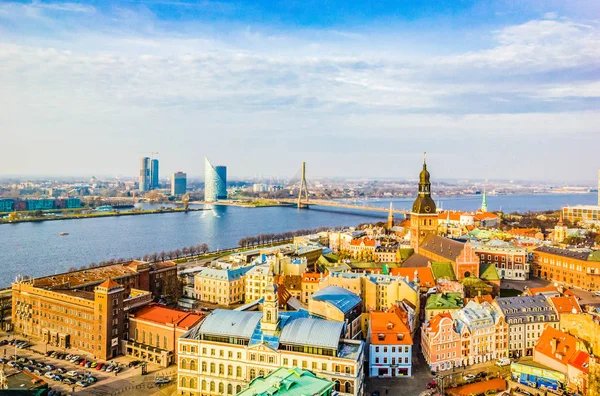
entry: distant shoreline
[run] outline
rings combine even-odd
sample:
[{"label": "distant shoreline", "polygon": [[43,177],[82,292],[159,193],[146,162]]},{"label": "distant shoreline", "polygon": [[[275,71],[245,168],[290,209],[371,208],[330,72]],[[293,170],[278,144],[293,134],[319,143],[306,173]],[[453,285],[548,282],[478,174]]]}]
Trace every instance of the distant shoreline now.
[{"label": "distant shoreline", "polygon": [[[0,224],[14,224],[30,222],[42,222],[51,221],[68,220],[89,219],[109,217],[131,216],[138,215],[146,215],[172,213],[187,213],[183,208],[165,208],[167,209],[146,210],[122,212],[96,212],[85,214],[72,214],[64,216],[36,218],[28,218],[18,219],[11,221],[7,219],[0,219]],[[187,212],[210,210],[203,208],[189,208]]]}]

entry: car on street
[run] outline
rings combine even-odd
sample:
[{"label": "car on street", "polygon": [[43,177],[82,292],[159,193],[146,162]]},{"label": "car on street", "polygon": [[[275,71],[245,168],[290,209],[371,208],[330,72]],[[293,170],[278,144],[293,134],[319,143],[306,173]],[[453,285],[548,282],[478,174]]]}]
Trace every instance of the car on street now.
[{"label": "car on street", "polygon": [[44,375],[45,377],[50,379],[54,379],[55,375],[51,372],[46,372]]},{"label": "car on street", "polygon": [[104,363],[101,362],[97,364],[96,369],[97,370],[101,370],[103,368],[104,364]]},{"label": "car on street", "polygon": [[427,384],[427,389],[433,389],[437,388],[438,385],[436,381],[432,381]]},{"label": "car on street", "polygon": [[112,372],[114,368],[115,368],[113,364],[111,364],[106,368],[106,372]]},{"label": "car on street", "polygon": [[113,371],[116,373],[120,373],[118,372],[122,371],[123,367],[122,366],[118,366],[118,364],[114,369]]},{"label": "car on street", "polygon": [[63,374],[67,372],[68,371],[64,368],[57,368],[59,369],[55,370],[61,374]]},{"label": "car on street", "polygon": [[88,361],[84,359],[82,360],[78,363],[78,364],[83,367],[87,362]]},{"label": "car on street", "polygon": [[61,381],[65,384],[70,385],[72,385],[76,382],[69,378],[65,378]]},{"label": "car on street", "polygon": [[86,368],[90,368],[93,362],[89,360],[85,362],[84,367]]},{"label": "car on street", "polygon": [[463,376],[463,380],[466,381],[472,381],[477,377],[473,374],[465,374],[467,375]]},{"label": "car on street", "polygon": [[61,382],[65,379],[60,375],[55,375],[53,379],[56,381]]},{"label": "car on street", "polygon": [[155,380],[155,384],[159,385],[163,384],[167,384],[171,381],[170,378],[164,377],[157,377]]},{"label": "car on street", "polygon": [[495,364],[500,367],[510,365],[511,363],[510,359],[506,358],[501,358],[497,360]]},{"label": "car on street", "polygon": [[47,370],[53,371],[57,368],[54,365],[48,364],[44,366],[44,369]]},{"label": "car on street", "polygon": [[69,371],[65,373],[67,375],[72,377],[76,377],[79,373],[77,371],[71,370],[73,371]]},{"label": "car on street", "polygon": [[95,361],[91,363],[90,368],[96,368],[98,364],[99,363]]},{"label": "car on street", "polygon": [[78,381],[77,380],[76,385],[82,387],[86,387],[90,384],[88,382],[82,381]]}]

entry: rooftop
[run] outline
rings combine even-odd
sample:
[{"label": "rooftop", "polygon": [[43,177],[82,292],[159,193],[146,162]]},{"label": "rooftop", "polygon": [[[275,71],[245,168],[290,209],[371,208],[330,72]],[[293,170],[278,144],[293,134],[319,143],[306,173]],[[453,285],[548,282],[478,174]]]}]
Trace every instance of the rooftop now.
[{"label": "rooftop", "polygon": [[550,300],[552,304],[556,310],[559,314],[566,313],[582,313],[582,310],[577,300],[574,296],[565,296],[563,297],[551,297]]},{"label": "rooftop", "polygon": [[441,278],[444,278],[450,280],[457,280],[451,263],[449,262],[431,262],[431,267],[432,273],[436,281]]},{"label": "rooftop", "polygon": [[549,358],[566,366],[570,359],[574,357],[578,350],[577,347],[577,340],[575,337],[549,326],[547,326],[542,333],[535,347],[535,352],[544,355]]},{"label": "rooftop", "polygon": [[165,307],[157,304],[149,304],[129,314],[130,318],[148,321],[160,324],[173,324],[180,328],[188,329],[196,325],[203,317],[203,315],[196,314]]},{"label": "rooftop", "polygon": [[409,326],[401,320],[400,316],[396,312],[393,311],[389,312],[371,312],[369,321],[371,328],[371,344],[394,345],[412,345],[413,342]]},{"label": "rooftop", "polygon": [[245,276],[247,272],[251,270],[255,266],[247,266],[243,267],[239,267],[234,269],[223,269],[206,267],[195,276],[199,277],[220,280],[232,281],[240,279]]},{"label": "rooftop", "polygon": [[532,317],[536,320],[539,316],[543,316],[543,321],[549,320],[549,315],[553,315],[555,312],[544,295],[537,295],[535,296],[497,297],[496,302],[508,320],[515,318]]},{"label": "rooftop", "polygon": [[312,345],[337,350],[344,326],[343,322],[330,321],[321,319],[302,318],[296,319],[285,325],[281,331],[280,339],[280,343],[300,345]]},{"label": "rooftop", "polygon": [[216,309],[209,314],[199,327],[199,332],[205,334],[210,334],[220,336],[229,336],[250,339],[262,316],[261,312],[234,311],[222,309]]},{"label": "rooftop", "polygon": [[362,301],[360,297],[354,293],[341,287],[335,286],[328,286],[313,294],[310,298],[314,300],[329,303],[345,314],[358,305],[360,305]]},{"label": "rooftop", "polygon": [[440,236],[436,235],[428,235],[423,241],[420,246],[420,248],[445,258],[453,262],[459,256],[463,249],[465,244],[464,243]]},{"label": "rooftop", "polygon": [[462,297],[462,293],[453,293],[441,294],[443,293],[433,294],[427,299],[426,306],[426,310],[455,309],[459,309],[464,306],[464,302]]},{"label": "rooftop", "polygon": [[535,252],[546,253],[556,255],[563,257],[572,258],[577,260],[588,261],[600,261],[600,257],[597,255],[589,252],[581,251],[576,251],[558,248],[546,246],[542,246],[535,249]]},{"label": "rooftop", "polygon": [[416,270],[420,286],[434,287],[435,282],[432,270],[428,267],[408,267],[404,265],[400,268],[394,268],[390,270],[390,274],[394,276],[400,276],[404,277],[408,276],[412,281],[414,278],[414,274]]},{"label": "rooftop", "polygon": [[321,395],[326,393],[334,387],[335,383],[326,379],[316,377],[312,372],[294,368],[290,369],[282,367],[264,377],[258,377],[251,381],[247,388],[236,395],[238,396],[292,396]]},{"label": "rooftop", "polygon": [[70,288],[74,288],[101,283],[108,279],[118,280],[120,278],[130,276],[137,274],[137,269],[129,265],[133,263],[144,263],[137,261],[127,263],[117,264],[71,272],[43,277],[35,279],[33,286],[48,289],[65,287]]}]

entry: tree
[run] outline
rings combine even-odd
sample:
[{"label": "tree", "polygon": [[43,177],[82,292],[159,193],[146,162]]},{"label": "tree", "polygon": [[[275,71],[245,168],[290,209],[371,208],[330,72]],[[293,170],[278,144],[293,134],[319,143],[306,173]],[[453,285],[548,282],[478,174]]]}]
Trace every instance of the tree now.
[{"label": "tree", "polygon": [[595,363],[594,359],[590,358],[590,364],[587,382],[587,396],[600,396],[600,368],[599,363]]},{"label": "tree", "polygon": [[200,246],[200,250],[203,254],[209,251],[209,247],[206,243],[202,243]]}]

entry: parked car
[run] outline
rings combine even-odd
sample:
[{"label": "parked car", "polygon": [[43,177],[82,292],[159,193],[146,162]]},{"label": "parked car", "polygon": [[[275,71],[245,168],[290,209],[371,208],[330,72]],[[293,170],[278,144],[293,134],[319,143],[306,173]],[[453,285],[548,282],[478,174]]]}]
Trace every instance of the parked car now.
[{"label": "parked car", "polygon": [[593,295],[596,297],[600,296],[600,291],[595,291]]},{"label": "parked car", "polygon": [[45,366],[45,364],[41,362],[37,362],[36,361],[35,366],[39,368],[44,368]]},{"label": "parked car", "polygon": [[82,387],[86,387],[90,384],[88,382],[82,381],[78,381],[77,380],[76,385]]},{"label": "parked car", "polygon": [[16,360],[21,363],[25,363],[27,361],[25,357],[20,357]]},{"label": "parked car", "polygon": [[482,371],[482,372],[477,373],[476,376],[477,379],[481,379],[486,377],[487,373]]},{"label": "parked car", "polygon": [[29,363],[31,365],[35,365],[36,363],[36,361],[32,359],[27,359],[27,363]]},{"label": "parked car", "polygon": [[73,377],[77,376],[79,373],[77,371],[71,370],[73,371],[69,371],[65,373],[67,375]]},{"label": "parked car", "polygon": [[16,361],[9,361],[7,364],[9,365],[7,366],[14,367],[18,364],[17,363]]},{"label": "parked car", "polygon": [[115,367],[113,367],[115,366],[111,364],[106,368],[106,372],[112,372]]},{"label": "parked car", "polygon": [[119,366],[117,365],[113,371],[116,373],[119,373],[121,370],[122,372],[123,366]]},{"label": "parked car", "polygon": [[[34,368],[30,366],[26,366],[28,365],[22,367],[22,369],[26,371],[33,372]],[[17,367],[19,366],[14,366]]]},{"label": "parked car", "polygon": [[51,372],[46,372],[44,375],[45,377],[50,379],[54,379],[55,375]]},{"label": "parked car", "polygon": [[104,363],[101,362],[97,364],[96,369],[97,370],[101,370],[103,368],[104,364]]},{"label": "parked car", "polygon": [[497,360],[495,364],[500,367],[510,365],[511,363],[510,359],[506,358],[501,358]]},{"label": "parked car", "polygon": [[155,384],[159,385],[164,384],[168,384],[171,380],[170,378],[164,377],[157,377],[155,380]]},{"label": "parked car", "polygon": [[66,373],[68,371],[64,368],[58,368],[56,371],[62,374]]},{"label": "parked car", "polygon": [[52,371],[53,371],[57,368],[54,365],[48,364],[44,366],[44,369]]},{"label": "parked car", "polygon": [[463,376],[463,380],[466,381],[471,381],[475,379],[476,377],[475,375],[471,374],[465,374],[467,375]]},{"label": "parked car", "polygon": [[84,367],[86,368],[90,368],[93,362],[89,360],[85,362]]},{"label": "parked car", "polygon": [[45,374],[39,369],[34,369],[33,373],[39,376],[43,376]]},{"label": "parked car", "polygon": [[90,368],[96,368],[98,364],[99,363],[95,361],[91,363]]},{"label": "parked car", "polygon": [[90,383],[94,383],[98,381],[98,379],[97,378],[90,375],[91,376],[87,376],[84,380]]},{"label": "parked car", "polygon": [[427,389],[436,389],[438,385],[436,381],[432,381],[427,384]]},{"label": "parked car", "polygon": [[70,385],[72,385],[76,382],[69,378],[65,378],[61,381],[65,384]]},{"label": "parked car", "polygon": [[128,365],[130,368],[137,367],[141,362],[138,360],[133,360],[135,361],[131,361]]},{"label": "parked car", "polygon": [[55,375],[54,377],[54,381],[55,380],[59,382],[62,382],[64,379],[65,378],[60,375]]},{"label": "parked car", "polygon": [[80,360],[82,361],[78,361],[78,364],[83,367],[85,365],[87,361],[84,359]]}]

